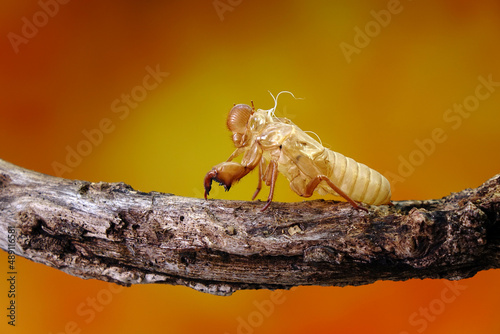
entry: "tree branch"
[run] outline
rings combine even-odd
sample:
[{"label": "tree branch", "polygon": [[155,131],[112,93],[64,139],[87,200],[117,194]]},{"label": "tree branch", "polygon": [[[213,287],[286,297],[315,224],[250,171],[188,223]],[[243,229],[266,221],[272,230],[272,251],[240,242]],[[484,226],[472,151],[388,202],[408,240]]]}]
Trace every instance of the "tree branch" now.
[{"label": "tree branch", "polygon": [[445,278],[455,280],[470,277],[479,271],[500,267],[500,173],[476,189],[467,189],[438,200],[394,202],[394,206],[371,207],[369,212],[353,209],[348,203],[318,200],[295,203],[273,203],[265,213],[259,212],[263,203],[186,198],[158,192],[145,193],[136,191],[124,183],[94,183],[57,178],[29,171],[0,160],[0,248],[9,250],[8,236],[14,226],[16,233],[16,254],[85,279],[91,278],[123,284],[160,283],[183,285],[211,294],[228,295],[239,289],[285,289],[300,285],[340,286],[369,284],[379,280],[406,280],[412,278]]}]

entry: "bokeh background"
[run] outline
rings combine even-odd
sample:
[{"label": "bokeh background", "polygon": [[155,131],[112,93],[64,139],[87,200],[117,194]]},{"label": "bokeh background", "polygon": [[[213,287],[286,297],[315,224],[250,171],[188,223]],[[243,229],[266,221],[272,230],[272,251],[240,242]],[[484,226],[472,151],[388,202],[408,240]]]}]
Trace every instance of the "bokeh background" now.
[{"label": "bokeh background", "polygon": [[[500,6],[497,1],[292,1],[105,1],[3,0],[0,5],[0,158],[43,173],[91,181],[126,182],[138,190],[168,192],[183,196],[202,197],[202,178],[212,166],[225,160],[233,149],[224,121],[232,104],[254,102],[258,108],[270,109],[274,102],[268,92],[290,91],[303,100],[281,95],[276,114],[287,117],[304,129],[316,132],[327,146],[392,177],[394,200],[439,198],[468,187],[476,187],[500,171],[500,107]],[[382,282],[360,287],[301,287],[284,292],[269,311],[259,311],[258,305],[271,301],[271,291],[242,291],[230,297],[216,297],[186,288],[158,285],[123,288],[95,280],[83,280],[18,257],[17,327],[7,326],[7,255],[2,251],[0,257],[1,332],[32,333],[349,333],[500,333],[500,270],[484,271],[452,288],[442,280],[412,280],[405,282]],[[227,193],[215,187],[214,198],[249,200],[257,183],[254,172]],[[281,176],[274,198],[279,201],[301,201]],[[415,141],[425,141],[437,127],[447,138],[422,152]],[[99,128],[104,120],[108,132],[94,145],[85,147],[85,133]],[[462,116],[447,110],[465,102],[471,111]],[[161,71],[157,81],[146,79],[149,90],[143,87],[149,69]],[[86,154],[67,163],[69,150],[78,150]],[[478,87],[481,77],[497,83],[488,89]],[[483,99],[474,98],[477,88]]]}]

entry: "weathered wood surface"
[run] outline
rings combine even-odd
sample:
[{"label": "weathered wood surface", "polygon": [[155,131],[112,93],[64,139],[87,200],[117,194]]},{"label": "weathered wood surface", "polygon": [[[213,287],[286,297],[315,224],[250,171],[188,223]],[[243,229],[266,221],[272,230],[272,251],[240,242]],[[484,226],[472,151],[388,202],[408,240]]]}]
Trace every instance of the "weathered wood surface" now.
[{"label": "weathered wood surface", "polygon": [[445,278],[455,280],[470,277],[479,271],[500,267],[500,173],[476,189],[467,189],[439,200],[394,202],[394,206],[370,207],[369,212],[354,209],[347,203],[321,200],[292,203],[274,203],[263,213],[259,211],[264,203],[237,201],[207,200],[181,197],[158,192],[145,193],[137,191],[123,183],[94,183],[57,178],[29,171],[0,160],[0,248],[8,250],[8,227],[16,227],[16,254],[85,279],[92,278],[127,285],[133,284],[158,283],[185,285],[200,291],[221,295],[229,295],[238,289],[285,289],[300,285],[340,286],[369,284],[378,280],[406,280],[412,278]]}]

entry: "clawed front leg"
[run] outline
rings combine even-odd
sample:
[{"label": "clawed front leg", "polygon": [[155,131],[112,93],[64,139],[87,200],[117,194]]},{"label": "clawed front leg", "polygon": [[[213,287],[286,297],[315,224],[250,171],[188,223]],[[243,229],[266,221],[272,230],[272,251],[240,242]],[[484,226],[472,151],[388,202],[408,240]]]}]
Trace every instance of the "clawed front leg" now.
[{"label": "clawed front leg", "polygon": [[[262,150],[256,141],[250,148],[244,148],[246,149],[239,148],[234,151],[228,159],[228,161],[219,164],[212,168],[206,175],[204,181],[205,194],[204,195],[205,199],[206,199],[211,189],[212,181],[215,181],[224,186],[225,190],[228,191],[232,185],[245,176],[258,165],[262,158]],[[229,161],[236,157],[244,151],[245,153],[240,163]]]},{"label": "clawed front leg", "polygon": [[213,180],[217,182],[224,187],[227,192],[233,184],[246,175],[251,171],[251,169],[238,163],[234,162],[225,162],[215,166],[211,171],[206,174],[204,181],[205,194],[204,196],[206,200],[211,189],[211,185]]}]

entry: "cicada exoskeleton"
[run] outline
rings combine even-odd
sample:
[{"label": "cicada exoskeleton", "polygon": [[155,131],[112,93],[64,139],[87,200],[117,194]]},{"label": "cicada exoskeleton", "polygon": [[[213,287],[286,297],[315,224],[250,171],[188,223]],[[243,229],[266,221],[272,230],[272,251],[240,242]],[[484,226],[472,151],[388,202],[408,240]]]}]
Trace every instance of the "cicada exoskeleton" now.
[{"label": "cicada exoskeleton", "polygon": [[[217,182],[229,190],[232,185],[258,166],[259,170],[259,183],[252,199],[256,197],[260,190],[262,182],[271,187],[268,198],[262,211],[268,208],[273,198],[275,183],[279,172],[289,180],[291,189],[299,195],[305,197],[310,197],[316,190],[320,195],[331,194],[338,195],[344,198],[356,208],[361,208],[357,202],[373,205],[390,204],[391,193],[390,185],[387,179],[378,172],[341,154],[328,149],[286,118],[277,118],[274,114],[275,107],[269,110],[253,109],[253,102],[251,107],[245,104],[237,104],[230,110],[227,120],[227,127],[232,133],[232,139],[236,148],[227,161],[214,166],[206,175],[204,181],[205,199],[210,192],[212,180]],[[233,162],[232,159],[242,154],[241,162]]]}]

